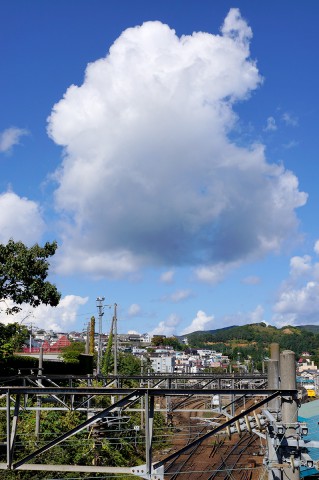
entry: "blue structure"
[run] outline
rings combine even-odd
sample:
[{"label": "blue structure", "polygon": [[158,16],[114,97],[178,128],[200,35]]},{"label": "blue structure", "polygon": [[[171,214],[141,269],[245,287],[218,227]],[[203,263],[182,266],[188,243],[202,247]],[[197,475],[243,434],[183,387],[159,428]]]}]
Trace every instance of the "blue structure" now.
[{"label": "blue structure", "polygon": [[[301,405],[298,414],[298,420],[302,422],[306,422],[308,426],[309,432],[306,438],[308,440],[319,441],[319,400],[314,400],[314,401]],[[301,467],[300,478],[306,478],[310,477],[314,475],[319,475],[319,471],[314,468]],[[309,448],[309,454],[315,463],[319,461],[319,449],[315,448]]]}]

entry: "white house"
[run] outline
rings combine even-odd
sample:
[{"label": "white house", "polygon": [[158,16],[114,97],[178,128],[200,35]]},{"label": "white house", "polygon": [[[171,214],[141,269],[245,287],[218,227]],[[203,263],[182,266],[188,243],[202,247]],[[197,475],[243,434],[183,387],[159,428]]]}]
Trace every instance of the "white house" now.
[{"label": "white house", "polygon": [[151,365],[152,368],[155,373],[173,373],[175,369],[175,356],[167,356],[160,355],[158,356],[152,356],[150,357]]}]

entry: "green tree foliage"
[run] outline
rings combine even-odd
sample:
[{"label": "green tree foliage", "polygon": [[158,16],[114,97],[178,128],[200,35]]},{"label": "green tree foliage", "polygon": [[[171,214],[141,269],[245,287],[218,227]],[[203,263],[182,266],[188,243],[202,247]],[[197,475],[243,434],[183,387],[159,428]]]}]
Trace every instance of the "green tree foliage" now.
[{"label": "green tree foliage", "polygon": [[[56,411],[41,411],[40,434],[39,440],[35,433],[35,429],[36,421],[34,412],[22,412],[20,415],[19,427],[16,441],[15,456],[16,459],[22,458],[47,443],[49,439],[52,439],[73,428],[86,418],[85,414],[77,411],[62,412]],[[93,439],[88,438],[88,432],[82,431],[64,443],[56,446],[52,449],[37,457],[34,461],[35,463],[52,464],[79,464],[92,463],[94,459],[94,443]],[[48,472],[9,472],[0,470],[0,479],[39,480],[48,478]],[[59,472],[59,478],[87,478],[89,474],[73,472],[64,474]],[[1,411],[0,432],[1,439],[5,439],[5,414]],[[3,462],[4,450],[0,451],[0,455]],[[54,405],[46,404],[51,407]]]},{"label": "green tree foliage", "polygon": [[140,375],[141,369],[141,360],[137,357],[132,354],[128,353],[120,353],[118,360],[118,369],[120,374],[123,375],[129,376]]},{"label": "green tree foliage", "polygon": [[161,335],[154,335],[152,339],[152,344],[155,346],[164,346],[162,347],[170,346],[176,350],[181,351],[184,347],[178,339],[179,338],[173,337],[168,337]]},{"label": "green tree foliage", "polygon": [[69,363],[78,364],[80,355],[84,353],[85,351],[85,344],[82,342],[76,342],[72,341],[70,345],[62,348],[60,356],[65,363]]},{"label": "green tree foliage", "polygon": [[152,345],[157,346],[158,346],[162,345],[164,340],[166,337],[162,335],[154,335],[152,338]]},{"label": "green tree foliage", "polygon": [[0,297],[2,301],[11,300],[16,304],[13,308],[6,307],[6,313],[15,313],[21,309],[18,305],[26,303],[34,307],[44,304],[52,306],[58,305],[61,295],[57,290],[56,286],[46,281],[49,265],[48,258],[55,254],[57,247],[57,242],[47,243],[42,247],[37,244],[31,247],[27,247],[21,242],[14,242],[11,238],[6,245],[0,244]]},{"label": "green tree foliage", "polygon": [[[141,371],[141,360],[137,357],[130,353],[124,353],[120,352],[118,356],[118,371],[119,375],[126,377],[140,375]],[[108,350],[103,357],[102,366],[101,370],[103,375],[112,374],[114,366],[114,355],[110,354],[110,350]],[[123,379],[123,385],[125,384],[126,387],[131,387],[138,386],[138,381],[129,379]]]},{"label": "green tree foliage", "polygon": [[12,356],[14,352],[18,350],[23,345],[25,341],[28,336],[28,332],[27,328],[16,323],[5,325],[0,323],[0,360],[5,359]]}]

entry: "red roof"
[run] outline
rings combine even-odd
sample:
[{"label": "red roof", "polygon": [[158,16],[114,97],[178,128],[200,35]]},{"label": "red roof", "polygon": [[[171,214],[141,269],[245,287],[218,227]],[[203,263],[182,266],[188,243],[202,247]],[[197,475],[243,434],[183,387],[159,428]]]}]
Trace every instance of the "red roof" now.
[{"label": "red roof", "polygon": [[71,343],[69,339],[68,339],[66,335],[63,335],[53,344],[51,348],[57,349],[61,349],[62,348],[70,345]]}]

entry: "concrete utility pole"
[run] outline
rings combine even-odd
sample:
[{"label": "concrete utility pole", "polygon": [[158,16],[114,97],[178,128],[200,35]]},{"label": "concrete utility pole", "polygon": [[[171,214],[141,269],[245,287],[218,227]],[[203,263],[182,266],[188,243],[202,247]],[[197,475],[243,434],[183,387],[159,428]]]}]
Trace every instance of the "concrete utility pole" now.
[{"label": "concrete utility pole", "polygon": [[[268,389],[276,389],[280,387],[279,383],[280,357],[280,351],[278,343],[272,343],[270,346],[270,353],[271,357],[268,363]],[[268,407],[269,411],[271,411],[277,420],[278,413],[280,409],[280,401],[278,397],[269,402]]]},{"label": "concrete utility pole", "polygon": [[268,363],[268,388],[272,390],[278,389],[283,390],[292,391],[291,395],[281,396],[281,404],[274,399],[268,405],[268,410],[263,411],[269,421],[267,438],[268,452],[268,480],[300,480],[300,466],[310,463],[312,466],[313,462],[308,454],[302,451],[302,446],[304,443],[302,436],[307,435],[298,422],[298,399],[296,383],[296,370],[295,353],[289,350],[286,350],[279,354],[279,344],[271,344],[271,358]]},{"label": "concrete utility pole", "polygon": [[[282,398],[282,403],[281,407],[282,411],[282,422],[285,429],[285,437],[286,441],[293,440],[299,440],[299,436],[298,432],[299,428],[298,423],[298,398]],[[284,350],[280,356],[280,367],[281,389],[296,389],[296,372],[295,353],[289,350]],[[298,463],[299,459],[294,457],[293,450],[288,448],[287,451],[283,450],[283,455],[290,457],[291,468],[283,469],[283,480],[300,480],[300,471],[299,464],[295,469],[295,459]]]},{"label": "concrete utility pole", "polygon": [[114,307],[113,326],[113,332],[114,352],[114,376],[117,376],[118,372],[118,345],[117,326],[117,305],[115,302]]},{"label": "concrete utility pole", "polygon": [[[279,366],[280,352],[278,343],[272,343],[270,346],[270,353],[271,357],[268,363],[268,369],[267,373],[268,377],[268,389],[279,389]],[[282,473],[280,469],[273,466],[281,463],[280,454],[276,449],[272,442],[271,436],[267,435],[268,454],[269,464],[271,467],[268,473],[268,480],[282,480]],[[271,413],[276,421],[278,421],[278,415],[280,408],[280,401],[278,397],[268,402],[268,408]]]},{"label": "concrete utility pole", "polygon": [[[37,406],[36,417],[35,434],[38,441],[40,438],[40,429],[41,409],[41,404],[42,404],[40,396],[37,396]],[[38,385],[41,386],[42,385],[43,365],[43,345],[42,347],[41,345],[39,354],[38,373],[38,377],[39,377],[38,381]]]},{"label": "concrete utility pole", "polygon": [[30,322],[30,326],[29,339],[29,352],[32,353],[32,324],[33,326],[32,322]]},{"label": "concrete utility pole", "polygon": [[270,351],[271,359],[273,360],[280,361],[280,348],[278,343],[271,343],[270,346]]},{"label": "concrete utility pole", "polygon": [[99,297],[96,299],[97,303],[99,320],[99,325],[98,344],[98,348],[97,369],[97,374],[98,376],[101,372],[102,354],[102,318],[104,314],[103,309],[103,301],[106,299],[103,297]]}]

